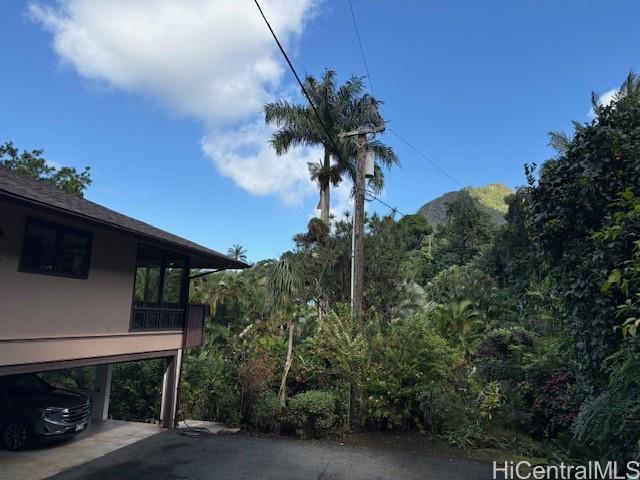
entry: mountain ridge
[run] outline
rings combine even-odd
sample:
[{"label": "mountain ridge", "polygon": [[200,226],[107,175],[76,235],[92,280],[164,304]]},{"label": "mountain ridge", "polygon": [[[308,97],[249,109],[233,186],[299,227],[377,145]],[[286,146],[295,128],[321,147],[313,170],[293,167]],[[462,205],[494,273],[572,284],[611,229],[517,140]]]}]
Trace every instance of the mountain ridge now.
[{"label": "mountain ridge", "polygon": [[424,216],[429,222],[435,226],[445,223],[447,219],[446,206],[455,200],[462,190],[468,191],[476,202],[479,209],[488,215],[493,223],[500,224],[504,224],[505,220],[504,216],[508,208],[503,198],[515,192],[503,183],[492,183],[479,187],[468,187],[459,190],[447,192],[421,206],[417,213]]}]

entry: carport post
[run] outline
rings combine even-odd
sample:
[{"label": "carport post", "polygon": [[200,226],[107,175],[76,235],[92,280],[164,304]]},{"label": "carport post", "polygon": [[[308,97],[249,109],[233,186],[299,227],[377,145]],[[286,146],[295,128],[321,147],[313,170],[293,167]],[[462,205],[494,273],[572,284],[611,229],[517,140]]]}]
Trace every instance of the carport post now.
[{"label": "carport post", "polygon": [[102,365],[98,365],[96,369],[94,390],[91,395],[92,405],[92,411],[91,415],[92,419],[102,421],[107,420],[109,407],[112,373],[112,364],[104,364]]},{"label": "carport post", "polygon": [[176,414],[178,378],[182,353],[180,349],[177,354],[167,358],[167,367],[164,375],[161,408],[161,426],[164,428],[174,428],[174,421]]}]

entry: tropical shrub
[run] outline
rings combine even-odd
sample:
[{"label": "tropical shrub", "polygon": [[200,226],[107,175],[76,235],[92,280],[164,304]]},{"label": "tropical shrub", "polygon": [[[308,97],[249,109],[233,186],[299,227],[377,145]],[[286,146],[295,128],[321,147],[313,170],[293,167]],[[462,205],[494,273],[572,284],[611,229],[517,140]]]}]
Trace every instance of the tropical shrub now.
[{"label": "tropical shrub", "polygon": [[185,418],[226,422],[233,425],[239,424],[241,412],[240,394],[237,378],[237,368],[235,362],[219,350],[211,349],[200,349],[194,351],[186,358],[183,369],[180,402],[180,413]]},{"label": "tropical shrub", "polygon": [[500,383],[496,381],[492,381],[483,388],[479,400],[479,411],[482,418],[489,421],[493,420],[496,411],[502,406],[503,400],[503,396],[500,390]]},{"label": "tropical shrub", "polygon": [[317,438],[338,433],[340,429],[340,418],[337,413],[337,398],[335,393],[328,391],[310,390],[295,395],[290,399],[288,407],[288,418],[302,436],[306,437]]},{"label": "tropical shrub", "polygon": [[470,363],[471,357],[471,349],[473,342],[477,339],[484,328],[485,324],[484,318],[482,314],[470,300],[463,300],[456,302],[452,302],[439,306],[435,312],[434,319],[438,329],[441,335],[459,346],[462,350],[465,361]]},{"label": "tropical shrub", "polygon": [[253,408],[253,424],[256,430],[268,433],[276,433],[280,431],[282,412],[282,407],[280,402],[277,397],[276,393],[270,390],[266,390],[257,395]]},{"label": "tropical shrub", "polygon": [[444,433],[446,427],[459,422],[465,418],[465,399],[451,387],[441,383],[433,383],[423,387],[421,391],[417,393],[416,399],[418,403],[419,414],[418,417],[419,420],[418,425],[421,431],[439,435]]},{"label": "tropical shrub", "polygon": [[532,428],[532,433],[540,433],[546,437],[556,436],[570,427],[576,417],[578,404],[576,397],[575,373],[566,366],[554,371],[542,382],[535,386],[533,393],[533,401],[531,407],[531,412],[537,428]]},{"label": "tropical shrub", "polygon": [[464,372],[459,368],[462,363],[462,355],[435,331],[430,318],[426,316],[417,316],[401,320],[391,321],[385,329],[377,333],[372,340],[371,348],[372,354],[363,407],[367,417],[367,425],[371,427],[390,429],[395,428],[407,429],[413,426],[419,426],[421,422],[421,411],[418,395],[434,383],[464,388]]}]

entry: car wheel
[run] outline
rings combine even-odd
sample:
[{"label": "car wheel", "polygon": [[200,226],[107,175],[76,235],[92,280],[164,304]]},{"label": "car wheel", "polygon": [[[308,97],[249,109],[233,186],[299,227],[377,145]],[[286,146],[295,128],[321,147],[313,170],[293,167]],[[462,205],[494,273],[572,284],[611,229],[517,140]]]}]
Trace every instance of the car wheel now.
[{"label": "car wheel", "polygon": [[22,420],[11,420],[2,428],[2,442],[5,448],[9,450],[16,451],[22,450],[26,448],[30,445],[32,438],[31,428],[28,423]]}]

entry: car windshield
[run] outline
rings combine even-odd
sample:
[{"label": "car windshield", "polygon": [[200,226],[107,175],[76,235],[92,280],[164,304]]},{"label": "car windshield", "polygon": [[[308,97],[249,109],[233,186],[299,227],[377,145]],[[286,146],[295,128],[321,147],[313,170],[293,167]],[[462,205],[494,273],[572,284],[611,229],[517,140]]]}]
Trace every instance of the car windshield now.
[{"label": "car windshield", "polygon": [[42,393],[50,391],[54,389],[50,384],[41,379],[37,375],[29,374],[27,375],[19,375],[0,378],[0,388],[13,393]]}]

